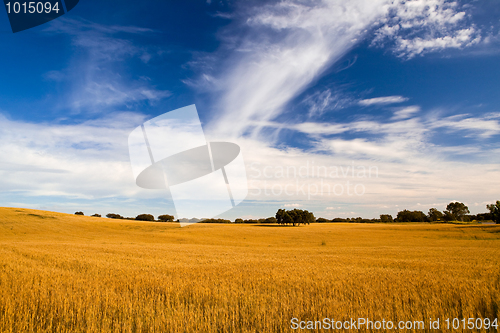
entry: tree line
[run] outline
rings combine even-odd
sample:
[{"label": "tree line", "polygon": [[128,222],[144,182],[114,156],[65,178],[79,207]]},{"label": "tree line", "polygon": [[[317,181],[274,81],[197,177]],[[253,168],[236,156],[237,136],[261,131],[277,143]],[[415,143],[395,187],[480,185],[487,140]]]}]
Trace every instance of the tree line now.
[{"label": "tree line", "polygon": [[445,210],[441,212],[436,208],[430,208],[427,214],[421,211],[416,210],[412,211],[405,209],[398,212],[395,218],[389,214],[382,214],[379,219],[364,219],[360,217],[354,218],[336,218],[329,220],[320,217],[316,222],[334,222],[369,223],[375,223],[380,222],[384,223],[399,222],[442,222],[459,221],[463,222],[478,221],[492,221],[498,224],[500,223],[500,201],[495,201],[497,203],[485,205],[489,212],[481,213],[474,215],[470,214],[469,208],[464,203],[458,202],[452,202],[448,204]]},{"label": "tree line", "polygon": [[[436,208],[430,208],[427,214],[419,210],[412,211],[405,209],[398,212],[395,218],[389,214],[382,214],[379,219],[367,219],[359,217],[351,218],[338,218],[330,219],[320,218],[316,219],[313,213],[306,210],[295,209],[291,210],[279,209],[275,215],[267,218],[253,219],[236,218],[233,223],[263,224],[274,224],[298,226],[302,224],[336,222],[361,223],[380,223],[403,222],[433,222],[460,221],[464,222],[475,221],[492,221],[500,225],[500,201],[495,201],[497,203],[485,205],[489,212],[471,215],[469,209],[464,203],[458,202],[450,202],[444,211],[440,211]],[[151,214],[140,214],[135,217],[124,217],[118,214],[110,213],[105,217],[115,219],[122,219],[143,221],[174,222],[180,220],[175,220],[174,216],[169,214],[159,215],[157,219]],[[195,220],[200,223],[232,223],[229,219],[211,218],[209,219]],[[74,215],[85,215],[80,210]],[[93,217],[101,217],[101,214],[94,214]]]},{"label": "tree line", "polygon": [[[110,213],[106,215],[107,218],[116,219],[134,220],[143,221],[148,221],[169,222],[174,222],[174,217],[175,216],[166,214],[164,215],[159,215],[157,220],[156,221],[154,216],[150,214],[140,214],[135,217],[124,217],[118,214],[112,213]],[[80,211],[76,212],[75,211],[75,215],[84,215],[84,213]],[[99,214],[94,214],[90,216],[93,217],[101,217],[101,215]]]}]

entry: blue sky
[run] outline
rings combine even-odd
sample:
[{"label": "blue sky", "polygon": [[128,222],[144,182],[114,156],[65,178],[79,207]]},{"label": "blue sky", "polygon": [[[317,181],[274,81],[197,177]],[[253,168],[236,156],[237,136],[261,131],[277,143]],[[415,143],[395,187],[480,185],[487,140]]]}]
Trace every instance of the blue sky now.
[{"label": "blue sky", "polygon": [[452,200],[464,201],[473,213],[485,212],[485,205],[499,199],[500,177],[500,35],[499,28],[500,8],[496,1],[455,1],[433,0],[392,1],[379,0],[253,1],[120,1],[82,1],[65,16],[38,27],[12,34],[5,11],[0,11],[0,139],[1,206],[26,207],[71,212],[82,209],[86,214],[114,212],[130,216],[146,212],[156,214],[171,213],[174,208],[168,192],[142,189],[135,186],[128,157],[127,135],[145,120],[177,108],[196,103],[208,139],[238,142],[246,162],[250,189],[248,199],[223,217],[261,217],[273,215],[278,208],[300,207],[325,217],[374,217],[406,208],[426,211],[433,206],[441,210]]}]

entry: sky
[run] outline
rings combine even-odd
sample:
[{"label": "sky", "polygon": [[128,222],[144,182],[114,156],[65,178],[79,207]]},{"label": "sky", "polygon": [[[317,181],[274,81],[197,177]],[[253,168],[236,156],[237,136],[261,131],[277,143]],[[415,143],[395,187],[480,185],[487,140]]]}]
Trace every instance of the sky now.
[{"label": "sky", "polygon": [[169,190],[146,190],[137,186],[131,169],[127,139],[132,130],[146,121],[169,111],[195,104],[207,139],[238,143],[246,166],[249,194],[241,204],[220,216],[226,218],[255,218],[273,216],[278,208],[311,210],[318,217],[376,217],[406,209],[427,211],[433,207],[443,211],[450,201],[464,202],[473,214],[486,211],[486,205],[500,199],[500,7],[496,0],[466,1],[425,0],[163,1],[106,1],[81,0],[75,8],[56,20],[13,34],[5,10],[0,12],[0,205],[66,212],[84,211],[85,215],[115,213],[127,216],[149,213],[157,215],[176,212]]}]

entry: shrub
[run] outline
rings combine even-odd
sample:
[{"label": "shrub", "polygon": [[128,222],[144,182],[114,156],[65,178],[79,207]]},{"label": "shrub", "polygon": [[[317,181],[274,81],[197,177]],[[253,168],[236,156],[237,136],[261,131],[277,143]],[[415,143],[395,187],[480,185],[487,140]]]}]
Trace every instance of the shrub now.
[{"label": "shrub", "polygon": [[277,223],[277,219],[274,217],[269,217],[265,219],[260,223]]},{"label": "shrub", "polygon": [[358,217],[350,219],[349,223],[369,223],[380,222],[379,220],[373,219],[365,219],[361,217]]},{"label": "shrub", "polygon": [[493,215],[490,213],[479,213],[481,214],[477,214],[477,220],[493,220]]},{"label": "shrub", "polygon": [[398,212],[396,220],[398,221],[396,222],[425,222],[428,220],[426,215],[421,211],[410,211],[405,209],[405,210]]},{"label": "shrub", "polygon": [[76,215],[84,215],[84,213],[80,211],[73,213]]},{"label": "shrub", "polygon": [[213,219],[205,219],[200,222],[202,223],[231,223],[231,221],[226,219],[215,219],[211,218]]},{"label": "shrub", "polygon": [[123,217],[121,215],[112,213],[110,213],[106,215],[107,218],[118,219],[123,219]]},{"label": "shrub", "polygon": [[455,216],[453,216],[453,214],[448,211],[444,211],[443,218],[443,220],[448,221],[452,221],[456,220]]},{"label": "shrub", "polygon": [[236,218],[235,221],[235,223],[244,223],[243,219],[239,218]]},{"label": "shrub", "polygon": [[383,214],[381,215],[380,216],[380,221],[384,223],[388,223],[393,222],[393,218],[392,215],[387,214]]},{"label": "shrub", "polygon": [[173,222],[174,220],[174,216],[165,214],[166,215],[162,215],[158,216],[158,220],[164,222]]},{"label": "shrub", "polygon": [[94,214],[90,216],[94,217],[101,217],[101,215],[99,214]]},{"label": "shrub", "polygon": [[154,216],[150,214],[139,214],[141,215],[136,216],[135,220],[144,221],[154,221]]},{"label": "shrub", "polygon": [[435,208],[430,208],[429,211],[428,215],[428,219],[431,221],[439,221],[444,218],[444,214]]},{"label": "shrub", "polygon": [[491,219],[497,224],[500,224],[500,201],[496,201],[496,203],[494,204],[489,204],[488,203],[487,208],[490,212]]}]

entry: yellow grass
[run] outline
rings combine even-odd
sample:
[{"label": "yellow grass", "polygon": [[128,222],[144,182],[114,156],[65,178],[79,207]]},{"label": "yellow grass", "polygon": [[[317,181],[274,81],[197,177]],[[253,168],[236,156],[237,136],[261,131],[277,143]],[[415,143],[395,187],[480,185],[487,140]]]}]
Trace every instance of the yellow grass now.
[{"label": "yellow grass", "polygon": [[[123,221],[13,208],[0,208],[0,332],[290,332],[291,319],[320,320],[326,317],[337,320],[363,317],[372,320],[410,321],[424,320],[427,325],[429,318],[455,318],[500,318],[500,226],[409,224],[405,225],[363,224],[318,224],[296,227],[197,224],[184,228],[172,223]],[[439,332],[447,329],[431,330],[427,327],[422,331]]]}]

